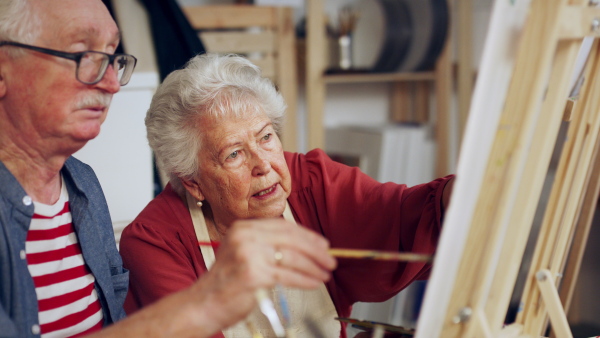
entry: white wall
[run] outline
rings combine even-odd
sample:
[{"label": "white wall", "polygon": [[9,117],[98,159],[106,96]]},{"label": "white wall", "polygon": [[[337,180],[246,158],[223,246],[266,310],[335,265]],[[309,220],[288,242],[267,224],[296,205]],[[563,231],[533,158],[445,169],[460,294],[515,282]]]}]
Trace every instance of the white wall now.
[{"label": "white wall", "polygon": [[144,119],[158,81],[156,73],[149,72],[145,73],[136,72],[128,85],[122,88],[120,92],[114,95],[106,120],[103,125],[99,136],[73,155],[93,168],[100,182],[106,197],[116,236],[117,242],[124,227],[132,221],[153,197],[153,171],[151,151],[146,138]]}]

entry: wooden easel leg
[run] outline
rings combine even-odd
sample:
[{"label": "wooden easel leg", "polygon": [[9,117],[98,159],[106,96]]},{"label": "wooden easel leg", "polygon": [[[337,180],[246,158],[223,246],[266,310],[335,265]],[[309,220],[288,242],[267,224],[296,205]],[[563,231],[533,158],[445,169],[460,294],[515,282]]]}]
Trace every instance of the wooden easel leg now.
[{"label": "wooden easel leg", "polygon": [[546,269],[542,269],[536,273],[536,281],[540,291],[541,296],[545,303],[553,330],[558,337],[573,338],[573,336],[570,330],[569,325],[556,288],[550,271]]},{"label": "wooden easel leg", "polygon": [[588,173],[589,181],[580,214],[576,227],[569,257],[567,262],[563,280],[561,286],[560,295],[566,312],[568,313],[570,308],[572,298],[577,281],[588,237],[592,224],[593,217],[598,203],[598,198],[600,190],[600,145],[596,144],[595,154],[593,156],[593,166]]},{"label": "wooden easel leg", "polygon": [[491,338],[495,337],[493,335],[487,319],[484,312],[480,309],[480,310],[475,312],[476,316],[475,317],[477,320],[479,324],[481,334],[482,333],[483,333],[485,338]]},{"label": "wooden easel leg", "polygon": [[459,315],[458,315],[452,320],[456,324],[460,324],[458,323],[469,321],[473,322],[473,324],[468,326],[466,331],[463,336],[468,337],[495,338],[490,327],[489,322],[484,312],[480,309],[476,310],[472,312],[471,308],[464,308]]}]

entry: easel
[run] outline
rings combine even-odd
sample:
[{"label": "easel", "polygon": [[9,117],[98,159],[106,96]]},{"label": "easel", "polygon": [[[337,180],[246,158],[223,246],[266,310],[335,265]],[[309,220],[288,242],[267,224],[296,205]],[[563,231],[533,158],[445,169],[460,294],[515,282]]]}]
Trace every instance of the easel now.
[{"label": "easel", "polygon": [[[600,9],[590,6],[587,0],[531,0],[524,28],[521,34],[509,87],[483,174],[483,185],[477,191],[477,197],[455,277],[447,305],[439,324],[438,337],[538,337],[544,334],[549,317],[557,337],[572,337],[556,287],[558,277],[563,271],[576,224],[592,220],[585,215],[579,220],[580,214],[598,200],[598,189],[595,177],[600,175],[600,167],[596,160],[600,120],[600,59],[598,39],[594,42],[585,70],[585,80],[575,107],[565,115],[565,106],[575,62],[584,36],[600,36]],[[504,320],[515,283],[552,154],[563,118],[570,120],[567,138],[563,148],[547,205],[522,301],[522,308],[515,323],[504,328]],[[453,207],[463,201],[455,201],[453,196]],[[421,335],[417,326],[417,338]],[[514,3],[520,0],[505,0]]]}]

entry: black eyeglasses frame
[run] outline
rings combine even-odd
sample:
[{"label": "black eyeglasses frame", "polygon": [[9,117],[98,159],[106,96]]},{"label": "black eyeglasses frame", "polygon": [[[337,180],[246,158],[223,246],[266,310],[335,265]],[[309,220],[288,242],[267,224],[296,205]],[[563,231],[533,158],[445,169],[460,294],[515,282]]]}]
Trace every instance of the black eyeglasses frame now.
[{"label": "black eyeglasses frame", "polygon": [[[50,55],[75,61],[77,66],[76,75],[77,80],[84,84],[91,85],[99,83],[103,78],[109,65],[113,65],[115,60],[120,57],[132,58],[133,62],[132,69],[134,69],[138,59],[132,55],[119,53],[115,54],[110,54],[97,51],[87,51],[72,53],[55,50],[41,47],[34,46],[12,41],[0,41],[0,47],[5,46],[13,46],[28,49]],[[89,53],[101,54],[108,57],[108,63],[102,67],[100,74],[96,80],[90,82],[88,81],[82,81],[79,77],[79,68],[80,62],[84,55]],[[120,85],[123,86],[129,82],[130,75],[123,84],[121,80],[119,80]]]}]

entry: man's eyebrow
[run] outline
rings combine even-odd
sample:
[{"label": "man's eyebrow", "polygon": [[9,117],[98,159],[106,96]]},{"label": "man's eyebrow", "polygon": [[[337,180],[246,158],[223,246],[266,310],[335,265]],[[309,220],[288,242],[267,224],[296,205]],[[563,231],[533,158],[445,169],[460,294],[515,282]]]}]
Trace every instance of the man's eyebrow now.
[{"label": "man's eyebrow", "polygon": [[[72,34],[73,40],[77,41],[81,41],[88,42],[90,38],[96,36],[100,34],[100,30],[96,27],[87,27],[83,29],[76,32]],[[115,49],[121,43],[122,39],[122,33],[119,31],[117,31],[110,40],[110,43],[115,45]]]}]

